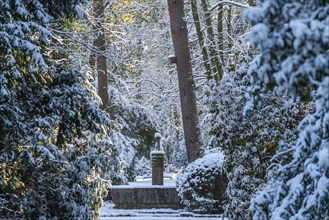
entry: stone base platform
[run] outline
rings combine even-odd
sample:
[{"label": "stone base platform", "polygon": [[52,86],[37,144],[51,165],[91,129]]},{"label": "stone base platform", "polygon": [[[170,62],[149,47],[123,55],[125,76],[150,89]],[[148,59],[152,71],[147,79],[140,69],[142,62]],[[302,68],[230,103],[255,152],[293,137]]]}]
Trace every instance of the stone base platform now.
[{"label": "stone base platform", "polygon": [[163,208],[178,209],[182,208],[178,194],[175,187],[162,186],[142,187],[117,186],[116,186],[112,186],[111,191],[112,196],[112,200],[115,205],[115,208],[128,209],[140,209],[159,208]]}]

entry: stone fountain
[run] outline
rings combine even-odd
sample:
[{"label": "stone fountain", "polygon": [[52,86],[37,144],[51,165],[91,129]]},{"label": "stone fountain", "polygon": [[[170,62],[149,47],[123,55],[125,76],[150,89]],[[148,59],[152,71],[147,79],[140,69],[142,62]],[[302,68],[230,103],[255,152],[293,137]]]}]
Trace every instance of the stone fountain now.
[{"label": "stone fountain", "polygon": [[182,208],[178,195],[175,184],[164,184],[164,151],[151,151],[152,171],[152,185],[144,184],[136,184],[134,183],[130,185],[112,186],[111,188],[112,200],[115,205],[115,208],[130,209],[162,208],[166,208],[177,209]]}]

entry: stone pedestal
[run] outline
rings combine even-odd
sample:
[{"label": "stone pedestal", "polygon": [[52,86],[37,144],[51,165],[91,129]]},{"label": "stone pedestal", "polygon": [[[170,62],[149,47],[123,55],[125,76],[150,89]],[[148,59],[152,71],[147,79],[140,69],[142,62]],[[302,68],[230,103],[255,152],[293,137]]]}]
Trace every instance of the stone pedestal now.
[{"label": "stone pedestal", "polygon": [[163,185],[163,181],[164,165],[164,152],[162,151],[153,151],[151,152],[152,170],[152,185]]}]

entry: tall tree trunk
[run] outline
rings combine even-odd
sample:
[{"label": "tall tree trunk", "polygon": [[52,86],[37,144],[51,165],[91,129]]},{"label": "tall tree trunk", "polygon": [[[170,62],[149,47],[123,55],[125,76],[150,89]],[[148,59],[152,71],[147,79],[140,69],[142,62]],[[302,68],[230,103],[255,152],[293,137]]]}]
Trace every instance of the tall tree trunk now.
[{"label": "tall tree trunk", "polygon": [[197,110],[195,94],[195,86],[193,78],[190,54],[190,51],[188,43],[188,36],[187,27],[185,19],[184,8],[184,0],[168,0],[169,12],[170,16],[171,30],[174,48],[177,59],[177,67],[179,86],[182,112],[184,133],[187,151],[188,162],[191,162],[199,158],[200,154],[200,143],[198,123]]},{"label": "tall tree trunk", "polygon": [[104,16],[104,1],[102,0],[93,0],[93,9],[95,21],[95,27],[96,37],[94,41],[94,45],[98,50],[98,54],[96,54],[96,65],[98,80],[98,94],[101,98],[102,102],[100,106],[101,109],[105,110],[107,109],[109,104],[108,93],[107,70],[107,62],[106,58],[104,54],[106,50],[106,42],[104,30],[103,26]]}]

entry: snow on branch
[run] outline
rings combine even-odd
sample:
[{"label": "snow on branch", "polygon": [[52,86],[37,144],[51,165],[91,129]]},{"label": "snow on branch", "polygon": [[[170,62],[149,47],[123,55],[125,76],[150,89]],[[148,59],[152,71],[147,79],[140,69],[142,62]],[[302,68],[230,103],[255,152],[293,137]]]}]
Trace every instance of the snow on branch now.
[{"label": "snow on branch", "polygon": [[216,4],[209,9],[209,11],[213,11],[214,9],[218,7],[222,4],[228,4],[243,8],[254,8],[248,5],[233,1],[227,0],[223,0],[216,3]]}]

